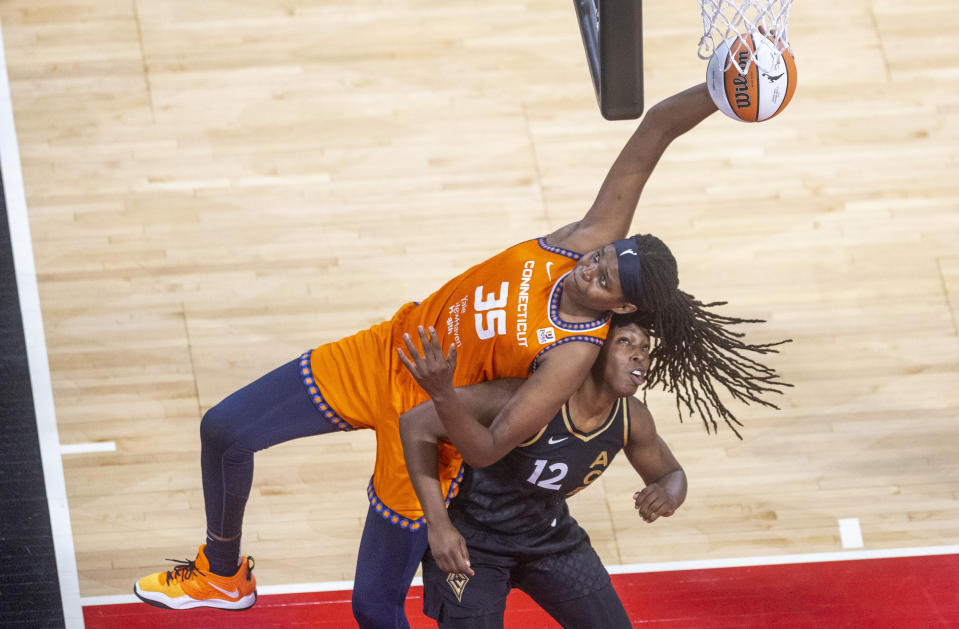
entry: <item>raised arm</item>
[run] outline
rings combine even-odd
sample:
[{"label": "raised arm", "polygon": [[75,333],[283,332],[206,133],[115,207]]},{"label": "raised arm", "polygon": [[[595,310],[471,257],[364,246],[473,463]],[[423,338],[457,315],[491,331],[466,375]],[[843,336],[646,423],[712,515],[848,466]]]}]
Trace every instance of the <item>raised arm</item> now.
[{"label": "raised arm", "polygon": [[586,343],[569,343],[551,349],[545,356],[539,367],[517,390],[499,412],[488,427],[479,423],[457,390],[452,387],[452,375],[455,370],[455,344],[451,345],[449,355],[444,357],[435,330],[428,333],[420,327],[419,336],[423,351],[422,355],[408,334],[404,338],[411,358],[398,349],[400,359],[416,380],[430,396],[449,439],[470,466],[485,467],[498,460],[547,424],[582,383],[599,353],[599,347]]},{"label": "raised arm", "polygon": [[[439,479],[437,446],[439,439],[445,438],[445,432],[432,402],[425,402],[400,416],[399,428],[407,467],[413,487],[423,509],[427,521],[429,544],[438,566],[446,572],[472,575],[465,541],[449,520]],[[521,380],[504,379],[480,383],[458,389],[458,394],[462,402],[477,421],[487,426],[513,393],[522,384]]]},{"label": "raised arm", "polygon": [[673,140],[693,128],[717,109],[704,83],[667,98],[649,109],[611,167],[590,209],[580,221],[562,227],[547,237],[549,244],[580,252],[586,252],[627,236],[643,188],[665,150]]},{"label": "raised arm", "polygon": [[624,450],[629,461],[646,483],[646,487],[633,495],[635,506],[643,520],[650,523],[661,517],[668,517],[685,501],[687,487],[687,481],[685,473],[665,442],[657,433],[653,419],[647,408],[634,398],[629,398],[629,405],[631,421],[630,433]]}]

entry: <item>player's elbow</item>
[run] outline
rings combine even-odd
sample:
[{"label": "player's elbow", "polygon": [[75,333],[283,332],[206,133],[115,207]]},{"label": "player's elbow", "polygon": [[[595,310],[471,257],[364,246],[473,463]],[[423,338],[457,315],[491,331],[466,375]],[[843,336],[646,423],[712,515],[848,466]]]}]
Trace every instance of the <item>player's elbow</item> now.
[{"label": "player's elbow", "polygon": [[415,412],[409,411],[400,416],[398,424],[401,442],[405,447],[417,440],[428,436],[425,431],[422,420],[417,416]]},{"label": "player's elbow", "polygon": [[677,117],[675,109],[670,103],[664,101],[656,104],[648,110],[643,120],[644,145],[657,147],[662,152],[675,139],[684,133],[685,129]]},{"label": "player's elbow", "polygon": [[480,451],[464,452],[461,450],[461,455],[466,464],[473,468],[482,468],[490,466],[501,458],[493,453],[486,451]]},{"label": "player's elbow", "polygon": [[490,433],[487,437],[480,440],[481,441],[471,443],[469,448],[460,449],[460,452],[465,462],[472,467],[477,468],[487,467],[495,463],[504,457],[513,447],[506,443],[497,442],[496,437]]},{"label": "player's elbow", "polygon": [[412,438],[411,423],[408,417],[405,414],[400,416],[398,423],[401,442],[405,448]]}]

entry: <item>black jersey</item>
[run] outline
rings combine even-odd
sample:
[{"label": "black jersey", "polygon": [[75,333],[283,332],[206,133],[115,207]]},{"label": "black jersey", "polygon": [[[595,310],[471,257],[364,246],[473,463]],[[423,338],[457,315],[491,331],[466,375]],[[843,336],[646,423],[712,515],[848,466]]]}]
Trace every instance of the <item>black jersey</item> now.
[{"label": "black jersey", "polygon": [[484,468],[467,468],[462,487],[449,509],[451,519],[489,532],[510,535],[533,531],[549,525],[568,513],[565,498],[586,487],[602,474],[627,441],[630,421],[627,397],[616,401],[606,421],[594,431],[584,434],[575,428],[570,418],[567,403],[542,430],[492,465]]}]

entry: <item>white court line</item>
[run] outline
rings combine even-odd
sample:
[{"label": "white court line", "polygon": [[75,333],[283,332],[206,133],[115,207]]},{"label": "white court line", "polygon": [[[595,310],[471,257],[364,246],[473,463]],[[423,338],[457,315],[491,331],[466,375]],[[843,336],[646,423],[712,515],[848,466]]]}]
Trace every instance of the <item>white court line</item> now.
[{"label": "white court line", "polygon": [[134,594],[125,594],[123,595],[95,596],[81,598],[81,604],[84,606],[95,606],[121,604],[126,604],[139,602],[139,600]]},{"label": "white court line", "polygon": [[[609,574],[629,574],[722,568],[796,564],[856,560],[926,556],[959,554],[959,545],[853,551],[845,551],[769,556],[695,560],[606,566]],[[350,591],[353,585],[353,581],[338,581],[266,586],[257,587],[258,594],[264,595],[335,591]],[[140,600],[131,594],[127,595],[88,597],[81,598],[81,605],[88,606],[135,603]],[[422,585],[422,579],[417,576],[411,583],[415,586]]]},{"label": "white court line", "polygon": [[45,488],[49,510],[61,597],[66,627],[70,629],[83,627],[83,620],[73,542],[63,472],[44,333],[43,328],[19,153],[17,142],[2,33],[0,28],[0,156],[15,273],[17,283],[38,433]]},{"label": "white court line", "polygon": [[[353,581],[336,581],[334,582],[322,582],[280,585],[269,585],[256,588],[258,593],[266,595],[275,594],[286,594],[316,592],[343,591],[348,591],[353,589]],[[422,586],[422,581],[421,577],[414,577],[413,581],[411,585],[416,586]]]},{"label": "white court line", "polygon": [[844,549],[852,548],[862,548],[864,545],[859,520],[858,518],[847,518],[838,520],[840,532],[841,544]]},{"label": "white court line", "polygon": [[108,441],[104,442],[96,442],[69,444],[61,444],[60,449],[61,455],[78,454],[116,451],[116,445],[114,441]]},{"label": "white court line", "polygon": [[843,551],[785,555],[763,556],[723,559],[711,559],[612,566],[606,566],[610,574],[621,574],[703,569],[796,564],[841,561],[959,554],[959,545],[853,551]]}]

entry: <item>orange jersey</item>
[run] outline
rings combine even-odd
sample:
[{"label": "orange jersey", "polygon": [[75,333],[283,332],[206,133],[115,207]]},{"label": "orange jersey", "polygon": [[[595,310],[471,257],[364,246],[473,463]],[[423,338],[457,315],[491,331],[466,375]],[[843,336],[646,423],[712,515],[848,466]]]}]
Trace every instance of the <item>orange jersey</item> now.
[{"label": "orange jersey", "polygon": [[[410,333],[418,345],[417,326],[434,327],[444,351],[454,342],[457,347],[457,364],[453,385],[462,386],[493,379],[527,377],[547,350],[567,342],[582,341],[602,345],[607,333],[609,317],[582,323],[564,322],[559,316],[562,277],[574,267],[581,254],[550,246],[544,238],[522,242],[477,265],[453,279],[419,304],[409,303],[400,308],[392,319],[339,341],[319,347],[303,359],[304,378],[316,405],[326,416],[343,427],[377,429],[377,460],[371,487],[371,499],[400,524],[423,514],[409,481],[398,432],[398,416],[429,398],[397,358],[396,348],[405,348],[403,333]],[[461,460],[451,447],[441,448],[441,478],[451,497]]]}]

